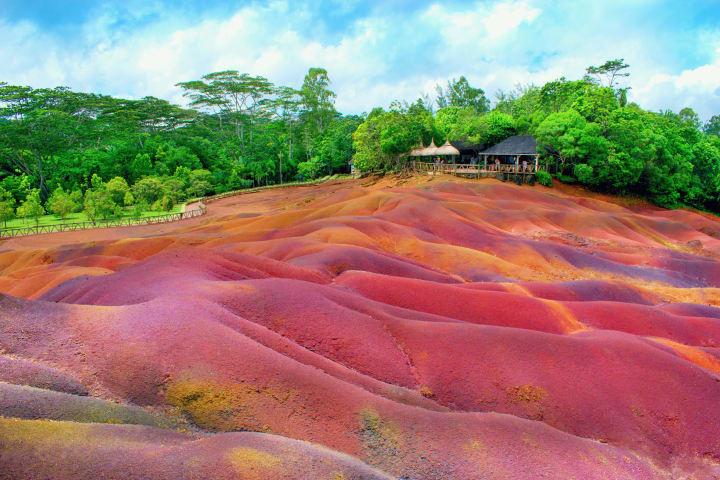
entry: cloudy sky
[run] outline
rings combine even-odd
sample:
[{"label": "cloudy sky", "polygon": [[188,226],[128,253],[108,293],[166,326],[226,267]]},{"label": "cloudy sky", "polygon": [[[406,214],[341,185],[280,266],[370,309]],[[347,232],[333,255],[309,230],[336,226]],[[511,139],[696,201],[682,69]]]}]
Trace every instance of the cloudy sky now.
[{"label": "cloudy sky", "polygon": [[720,0],[498,0],[425,2],[418,0],[390,0],[373,2],[330,0],[306,1],[155,0],[96,1],[66,0],[0,0],[0,81],[42,87],[65,85],[74,89],[136,98],[150,94],[182,103],[182,97],[175,84],[216,70],[233,69],[268,77],[274,83],[298,87],[309,66],[322,66],[329,70],[340,111],[358,113],[397,99],[413,100],[439,82],[462,75],[491,95],[519,84],[541,83],[559,77],[580,78],[586,66],[622,57],[631,65],[631,99],[652,110],[692,107],[705,119],[720,112]]}]

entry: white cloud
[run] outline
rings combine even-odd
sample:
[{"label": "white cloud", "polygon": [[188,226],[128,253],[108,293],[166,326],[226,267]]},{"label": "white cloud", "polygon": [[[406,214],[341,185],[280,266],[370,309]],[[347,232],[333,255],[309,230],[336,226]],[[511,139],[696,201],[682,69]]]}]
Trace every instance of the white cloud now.
[{"label": "white cloud", "polygon": [[[336,34],[323,37],[314,33],[317,13],[282,0],[265,5],[247,6],[226,17],[185,18],[179,11],[176,17],[165,15],[147,24],[118,25],[117,12],[104,10],[81,28],[79,37],[68,41],[26,22],[11,24],[0,20],[0,63],[4,82],[37,86],[67,85],[75,89],[131,97],[153,95],[182,103],[181,91],[173,85],[220,69],[234,69],[268,77],[272,82],[298,87],[308,67],[321,66],[329,70],[340,111],[361,112],[400,98],[411,101],[423,93],[434,94],[434,84],[462,75],[491,94],[500,89],[511,89],[515,84],[542,83],[561,76],[578,79],[586,66],[623,55],[632,66],[632,99],[651,109],[693,107],[705,118],[720,112],[720,47],[709,42],[720,39],[718,32],[701,33],[715,57],[704,65],[675,72],[664,63],[663,49],[627,25],[599,23],[603,14],[594,3],[589,8],[562,9],[572,16],[559,23],[553,2],[546,0],[511,0],[477,2],[465,7],[452,8],[439,3],[402,13],[378,12],[355,20]],[[139,19],[163,9],[150,3],[146,10],[135,12]],[[587,27],[582,30],[566,28],[587,16]]]},{"label": "white cloud", "polygon": [[434,28],[441,32],[444,40],[447,44],[456,46],[482,43],[487,44],[499,41],[511,35],[524,23],[531,23],[541,14],[541,10],[525,0],[508,0],[492,4],[485,2],[477,2],[468,9],[454,11],[444,4],[433,4],[424,12],[423,16],[430,28]]},{"label": "white cloud", "polygon": [[720,114],[720,47],[717,47],[714,59],[711,63],[694,68],[684,70],[677,74],[663,73],[655,73],[642,85],[632,89],[632,99],[643,105],[651,105],[658,109],[670,109],[676,111],[689,106],[693,108],[702,118],[708,118],[713,115]]},{"label": "white cloud", "polygon": [[522,23],[531,23],[540,15],[541,10],[533,6],[528,2],[524,1],[515,1],[513,2],[503,2],[495,5],[486,17],[481,20],[481,23],[490,38],[495,39],[501,38],[519,27]]}]

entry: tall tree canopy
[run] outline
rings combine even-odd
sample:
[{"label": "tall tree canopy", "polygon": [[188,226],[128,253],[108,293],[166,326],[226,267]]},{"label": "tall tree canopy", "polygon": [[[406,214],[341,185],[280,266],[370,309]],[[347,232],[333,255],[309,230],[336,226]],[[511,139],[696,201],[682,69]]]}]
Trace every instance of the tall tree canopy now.
[{"label": "tall tree canopy", "polygon": [[209,73],[198,79],[177,84],[190,103],[187,109],[154,97],[132,100],[74,91],[64,87],[39,89],[0,83],[0,222],[22,215],[30,220],[43,209],[62,218],[81,208],[94,219],[148,209],[169,209],[185,199],[242,188],[348,172],[351,158],[360,170],[390,170],[401,166],[412,148],[449,139],[491,145],[517,133],[536,136],[544,165],[561,178],[573,179],[599,191],[639,193],[666,207],[687,204],[702,208],[720,210],[720,116],[713,116],[705,125],[689,107],[678,112],[648,112],[626,100],[629,67],[621,58],[588,68],[582,80],[560,78],[540,86],[526,85],[498,93],[493,109],[481,88],[473,87],[463,75],[438,88],[435,103],[426,94],[413,103],[394,102],[388,109],[376,108],[367,115],[343,115],[337,112],[329,74],[324,68],[310,68],[299,86],[276,86],[262,76],[230,70]]},{"label": "tall tree canopy", "polygon": [[489,110],[490,103],[486,97],[483,89],[472,87],[464,76],[460,76],[459,78],[448,81],[446,89],[439,85],[436,86],[437,98],[436,102],[439,108],[443,108],[451,106],[455,107],[470,108],[477,113],[485,112]]}]

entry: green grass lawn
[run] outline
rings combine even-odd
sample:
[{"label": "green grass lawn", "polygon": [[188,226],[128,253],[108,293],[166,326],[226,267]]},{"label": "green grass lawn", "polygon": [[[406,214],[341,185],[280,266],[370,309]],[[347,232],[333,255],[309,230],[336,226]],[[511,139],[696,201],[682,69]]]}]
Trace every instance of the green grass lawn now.
[{"label": "green grass lawn", "polygon": [[[39,218],[39,225],[57,224],[64,223],[78,223],[90,221],[84,212],[70,214],[64,221],[57,215],[45,215]],[[0,223],[0,227],[7,228],[15,228],[32,226],[36,225],[35,220],[31,218],[25,219],[17,218],[7,222],[7,227]],[[141,215],[142,218],[172,213],[180,213],[183,209],[185,204],[178,204],[170,211],[144,211]],[[134,218],[131,209],[126,209],[122,218]]]}]

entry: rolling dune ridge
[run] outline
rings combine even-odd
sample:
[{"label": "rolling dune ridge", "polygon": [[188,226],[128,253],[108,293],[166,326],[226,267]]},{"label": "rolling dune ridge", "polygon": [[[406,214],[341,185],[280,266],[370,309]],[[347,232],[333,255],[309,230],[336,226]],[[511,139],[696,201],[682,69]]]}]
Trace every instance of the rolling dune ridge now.
[{"label": "rolling dune ridge", "polygon": [[0,478],[184,478],[431,479],[540,478],[617,479],[720,478],[720,221],[692,211],[668,211],[567,188],[556,190],[497,182],[385,177],[271,190],[228,198],[210,204],[208,216],[172,224],[66,233],[15,239],[0,243],[0,467]]}]

